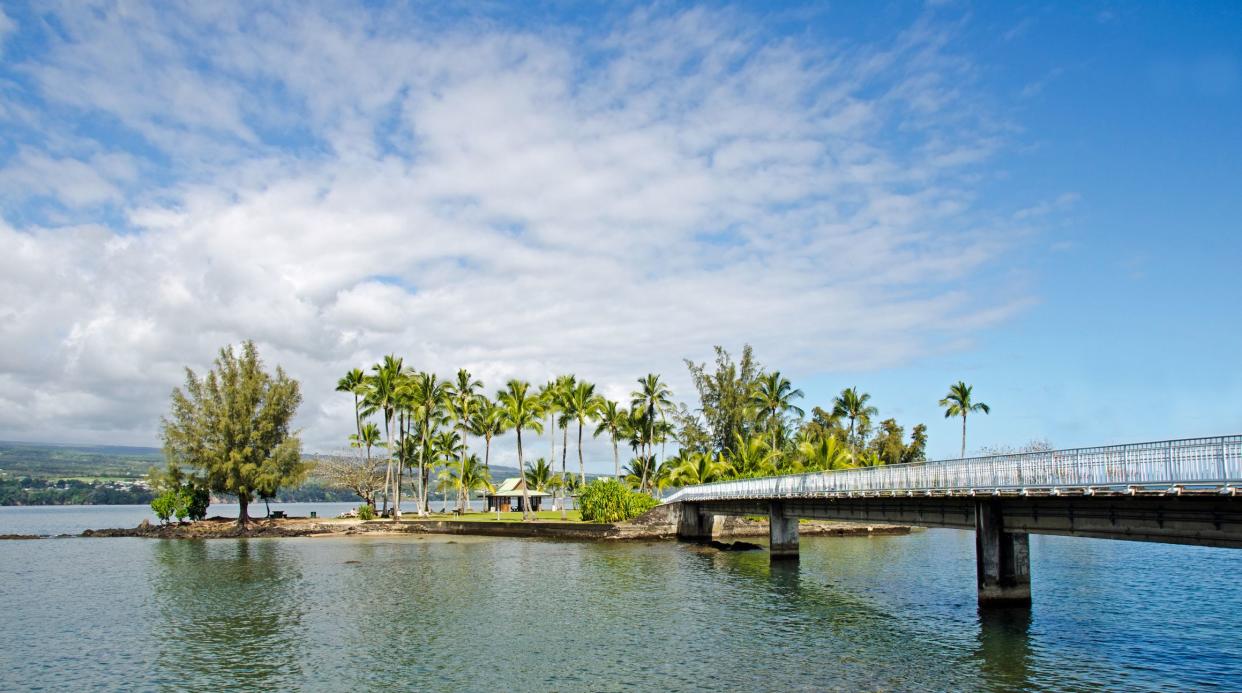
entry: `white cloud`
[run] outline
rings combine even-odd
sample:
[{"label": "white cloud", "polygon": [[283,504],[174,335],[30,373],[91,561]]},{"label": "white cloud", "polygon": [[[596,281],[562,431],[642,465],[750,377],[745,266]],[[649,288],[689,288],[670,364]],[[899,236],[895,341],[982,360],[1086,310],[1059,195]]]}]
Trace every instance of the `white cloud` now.
[{"label": "white cloud", "polygon": [[[203,368],[222,344],[254,337],[266,358],[302,379],[307,401],[300,423],[312,448],[334,446],[350,429],[347,400],[331,390],[340,373],[391,352],[446,375],[465,365],[496,389],[509,376],[542,382],[557,372],[575,372],[616,394],[647,371],[662,372],[688,398],[682,358],[706,359],[712,344],[754,343],[765,361],[796,373],[885,367],[957,343],[960,333],[1000,321],[1021,306],[973,280],[1007,248],[1006,230],[975,204],[967,170],[1004,145],[969,96],[969,63],[944,53],[944,40],[926,23],[893,38],[893,45],[837,47],[769,36],[741,13],[639,11],[599,35],[559,27],[538,36],[481,22],[434,33],[361,12],[339,17],[263,10],[245,18],[194,8],[172,16],[148,9],[88,13],[70,5],[62,12],[67,39],[54,39],[44,57],[25,66],[53,107],[114,119],[155,151],[125,179],[99,159],[72,160],[30,151],[10,161],[3,173],[24,194],[54,195],[69,206],[112,201],[125,209],[127,228],[0,225],[0,313],[5,352],[0,358],[0,436],[149,442],[183,364]],[[163,166],[170,176],[133,172]]]}]

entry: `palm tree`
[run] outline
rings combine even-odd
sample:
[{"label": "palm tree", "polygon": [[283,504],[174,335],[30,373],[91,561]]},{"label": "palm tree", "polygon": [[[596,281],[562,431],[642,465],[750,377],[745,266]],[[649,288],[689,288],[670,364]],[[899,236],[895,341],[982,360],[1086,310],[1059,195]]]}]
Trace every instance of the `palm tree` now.
[{"label": "palm tree", "polygon": [[617,402],[609,400],[601,400],[597,412],[597,419],[599,423],[592,437],[597,437],[606,432],[610,435],[614,456],[614,473],[618,481],[622,478],[618,447],[618,439],[624,430],[629,418],[628,412],[620,406]]},{"label": "palm tree", "polygon": [[833,416],[845,416],[850,421],[847,438],[852,448],[857,449],[853,440],[856,422],[861,419],[868,419],[879,412],[876,408],[867,404],[870,399],[870,395],[866,393],[859,393],[857,387],[843,389],[841,394],[834,401]]},{"label": "palm tree", "polygon": [[447,416],[446,407],[449,401],[447,384],[432,373],[419,372],[413,375],[410,383],[414,417],[419,429],[420,442],[417,479],[420,499],[420,514],[427,514],[427,502],[429,491],[427,482],[430,474],[431,467],[427,458],[431,448],[432,439],[437,435],[439,426],[446,422]]},{"label": "palm tree", "polygon": [[470,373],[465,369],[458,369],[455,382],[449,386],[448,399],[451,404],[452,413],[458,424],[462,439],[462,454],[461,463],[463,466],[468,452],[468,441],[469,425],[473,411],[479,397],[478,390],[482,388],[482,382],[473,379]]},{"label": "palm tree", "polygon": [[354,369],[347,372],[345,376],[338,380],[336,391],[341,392],[348,392],[354,394],[355,405],[356,433],[361,439],[362,433],[360,398],[366,389],[366,377],[362,369]]},{"label": "palm tree", "polygon": [[[425,485],[438,466],[446,473],[452,476],[455,469],[459,467],[459,461],[462,455],[463,445],[461,437],[456,430],[447,429],[436,432],[430,439],[428,453],[425,458],[426,472]],[[454,484],[449,485],[448,490],[456,490],[455,476],[453,476]],[[427,506],[428,500],[424,498],[424,505]]]},{"label": "palm tree", "polygon": [[671,392],[667,386],[660,381],[660,376],[656,374],[649,374],[642,378],[638,379],[639,389],[632,392],[631,413],[636,414],[641,418],[644,447],[642,458],[652,454],[656,431],[655,424],[657,417],[662,423],[665,410],[671,406]]},{"label": "palm tree", "polygon": [[772,475],[776,473],[775,460],[776,454],[760,435],[743,440],[740,433],[735,433],[735,444],[734,449],[725,454],[724,461],[736,478],[748,478]]},{"label": "palm tree", "polygon": [[759,411],[760,421],[766,424],[772,436],[771,447],[775,452],[781,450],[778,438],[785,416],[791,412],[796,413],[798,417],[804,416],[804,410],[794,405],[792,400],[802,398],[805,394],[799,389],[794,389],[790,381],[782,376],[778,370],[761,376],[757,382],[750,403]]},{"label": "palm tree", "polygon": [[374,447],[381,447],[386,444],[381,440],[381,435],[378,427],[373,423],[369,422],[360,428],[360,434],[350,436],[351,447],[365,448],[367,462],[369,463],[371,459],[371,449]]},{"label": "palm tree", "polygon": [[819,471],[828,471],[853,467],[850,451],[845,450],[837,437],[832,435],[822,437],[802,440],[797,447],[803,470],[808,472]]},{"label": "palm tree", "polygon": [[384,421],[386,439],[389,456],[386,473],[382,513],[387,515],[388,509],[389,490],[393,479],[393,457],[396,451],[393,445],[392,427],[403,360],[392,355],[386,355],[381,363],[372,366],[373,375],[368,377],[363,402],[365,409],[364,416],[377,412],[381,414]]},{"label": "palm tree", "polygon": [[546,491],[553,476],[552,467],[545,459],[539,458],[533,463],[528,463],[525,469],[524,476],[526,482],[528,486],[533,487],[535,491]]},{"label": "palm tree", "polygon": [[711,483],[721,479],[725,471],[724,466],[714,453],[704,452],[691,452],[679,460],[671,475],[672,484],[684,486]]},{"label": "palm tree", "polygon": [[[503,417],[507,426],[516,431],[517,439],[518,469],[524,469],[522,430],[530,430],[536,434],[541,434],[543,427],[541,419],[543,414],[541,398],[530,392],[530,383],[514,379],[509,381],[506,389],[498,394],[497,400],[503,412]],[[525,484],[523,484],[523,521],[531,519],[529,494]]]},{"label": "palm tree", "polygon": [[630,463],[624,468],[626,482],[632,487],[642,491],[646,491],[650,480],[655,477],[655,456],[638,456],[631,459]]},{"label": "palm tree", "polygon": [[547,429],[549,434],[550,446],[549,462],[555,464],[556,425],[555,418],[558,408],[559,400],[560,384],[568,376],[559,376],[555,379],[547,381],[536,393],[548,418],[548,424]]},{"label": "palm tree", "polygon": [[578,423],[577,447],[580,471],[579,480],[581,484],[586,484],[583,451],[583,431],[586,420],[595,418],[600,407],[601,400],[595,393],[595,384],[580,382],[566,392],[564,400],[566,414]]},{"label": "palm tree", "polygon": [[480,396],[475,406],[471,424],[471,432],[475,435],[483,437],[485,441],[485,453],[483,464],[485,469],[490,469],[490,445],[493,438],[506,432],[507,428],[505,424],[502,410],[490,399]]},{"label": "palm tree", "polygon": [[[468,503],[471,492],[478,490],[493,490],[489,471],[485,465],[481,465],[477,455],[472,454],[465,457],[459,470],[457,480],[459,488],[463,490]],[[468,505],[463,505],[462,512],[466,511]]]},{"label": "palm tree", "polygon": [[966,442],[966,427],[968,414],[974,412],[990,413],[990,406],[981,402],[976,403],[972,401],[972,386],[965,384],[963,380],[950,386],[948,393],[944,398],[940,400],[939,405],[946,408],[945,418],[960,416],[962,420],[961,458],[965,458]]}]

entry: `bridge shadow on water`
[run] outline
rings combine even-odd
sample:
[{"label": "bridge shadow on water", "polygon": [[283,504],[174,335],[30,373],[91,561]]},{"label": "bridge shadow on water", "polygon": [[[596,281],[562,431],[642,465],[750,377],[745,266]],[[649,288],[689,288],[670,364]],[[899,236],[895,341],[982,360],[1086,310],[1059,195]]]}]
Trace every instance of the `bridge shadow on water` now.
[{"label": "bridge shadow on water", "polygon": [[[802,623],[789,634],[834,643],[838,649],[822,662],[826,681],[834,680],[837,667],[848,669],[854,657],[867,661],[874,674],[861,682],[880,688],[919,688],[920,682],[953,682],[953,688],[1014,691],[1039,689],[1038,680],[1050,678],[1038,674],[1031,647],[1031,611],[1027,609],[980,609],[971,601],[945,607],[941,611],[925,612],[920,602],[903,602],[901,593],[885,592],[881,585],[872,594],[834,575],[831,564],[820,558],[771,562],[766,551],[740,553],[720,552],[692,547],[693,560],[729,582],[742,582],[767,599],[765,622],[751,624],[760,628],[787,628],[791,619]],[[909,580],[908,576],[892,575],[894,581]],[[857,671],[848,678],[858,684]]]}]

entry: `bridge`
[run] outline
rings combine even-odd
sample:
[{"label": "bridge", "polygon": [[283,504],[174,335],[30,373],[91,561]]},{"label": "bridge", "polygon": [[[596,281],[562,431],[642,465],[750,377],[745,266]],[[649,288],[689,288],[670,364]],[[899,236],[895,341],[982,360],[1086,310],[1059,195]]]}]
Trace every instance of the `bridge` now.
[{"label": "bridge", "polygon": [[680,504],[678,537],[693,540],[709,540],[718,530],[722,515],[767,515],[770,522],[770,560],[798,559],[798,522],[800,518],[893,523],[975,530],[978,598],[982,606],[1030,605],[1029,533],[1034,533],[1242,548],[1242,435],[970,458],[729,481],[682,488],[664,502]]}]

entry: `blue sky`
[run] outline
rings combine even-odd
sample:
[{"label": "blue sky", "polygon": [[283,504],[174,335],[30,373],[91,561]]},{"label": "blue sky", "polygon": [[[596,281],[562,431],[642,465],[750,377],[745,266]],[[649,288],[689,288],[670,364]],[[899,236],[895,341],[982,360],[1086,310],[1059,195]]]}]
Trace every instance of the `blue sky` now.
[{"label": "blue sky", "polygon": [[446,375],[464,364],[494,388],[511,376],[541,382],[561,371],[575,371],[618,399],[643,372],[664,372],[680,398],[691,399],[682,359],[708,360],[713,343],[738,351],[744,341],[806,391],[807,409],[853,384],[871,393],[883,416],[930,424],[932,456],[956,455],[957,429],[935,406],[950,382],[966,379],[994,412],[971,425],[970,448],[1048,440],[1059,447],[1238,432],[1242,428],[1239,326],[1242,190],[1242,8],[1235,3],[948,4],[800,4],[423,6],[337,3],[229,6],[84,4],[0,4],[0,339],[0,438],[154,445],[159,417],[184,365],[203,368],[220,345],[249,338],[303,381],[306,398],[300,420],[309,448],[331,449],[350,429],[349,403],[330,391],[340,373],[391,351]]}]

